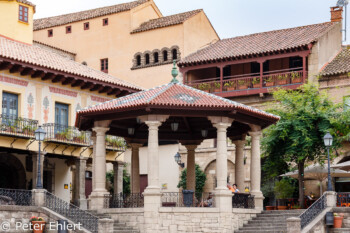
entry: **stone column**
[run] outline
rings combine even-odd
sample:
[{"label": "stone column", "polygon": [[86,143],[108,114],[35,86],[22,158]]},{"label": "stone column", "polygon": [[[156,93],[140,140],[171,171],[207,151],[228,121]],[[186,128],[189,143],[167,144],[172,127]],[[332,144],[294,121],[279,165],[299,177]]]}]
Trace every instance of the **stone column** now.
[{"label": "stone column", "polygon": [[123,192],[123,177],[124,163],[120,162],[115,162],[113,163],[114,177],[114,194],[118,194]]},{"label": "stone column", "polygon": [[75,188],[74,186],[75,192],[75,202],[81,209],[86,210],[87,208],[87,201],[85,193],[85,180],[86,164],[87,158],[83,157],[80,157],[76,159],[75,163],[76,167],[75,172]]},{"label": "stone column", "polygon": [[106,194],[109,194],[106,189],[106,157],[105,140],[106,132],[110,129],[105,127],[96,127],[92,130],[96,132],[95,158],[95,163],[94,170],[95,174],[93,174],[95,186],[90,196],[91,202],[91,209],[95,210],[104,208],[104,199]]},{"label": "stone column", "polygon": [[196,184],[195,165],[195,150],[197,147],[197,145],[188,145],[184,146],[187,148],[187,175],[186,184],[187,190],[191,190],[195,191]]},{"label": "stone column", "polygon": [[95,173],[96,157],[96,134],[97,133],[93,132],[91,138],[93,147],[92,160],[92,190],[94,190],[96,186],[95,185]]},{"label": "stone column", "polygon": [[247,141],[241,140],[236,140],[238,141],[233,141],[236,147],[235,150],[236,154],[235,159],[235,181],[237,185],[239,190],[244,193],[245,179],[244,159],[244,150],[245,142]]},{"label": "stone column", "polygon": [[217,130],[217,147],[216,164],[216,168],[217,186],[215,190],[215,197],[216,205],[220,210],[220,212],[232,212],[232,193],[227,187],[228,164],[227,161],[227,128],[231,126],[233,120],[225,117],[209,117],[214,126]]},{"label": "stone column", "polygon": [[263,200],[264,198],[260,189],[261,185],[261,157],[260,144],[260,140],[262,133],[259,129],[259,131],[253,131],[248,133],[251,137],[251,166],[250,170],[251,178],[250,176],[251,182],[251,194],[254,195],[255,204],[255,208],[260,209],[264,208],[263,207]]},{"label": "stone column", "polygon": [[298,217],[293,217],[291,218],[287,218],[287,233],[300,233],[301,231],[301,219]]},{"label": "stone column", "polygon": [[133,193],[140,193],[140,174],[139,155],[139,148],[142,147],[142,144],[132,143],[130,143],[131,149],[131,191]]},{"label": "stone column", "polygon": [[[38,153],[33,153],[32,156],[33,167],[32,178],[32,189],[36,189],[37,180],[38,170]],[[41,182],[43,185],[43,175],[44,167],[45,153],[41,152],[40,154],[41,158],[41,177]]]}]

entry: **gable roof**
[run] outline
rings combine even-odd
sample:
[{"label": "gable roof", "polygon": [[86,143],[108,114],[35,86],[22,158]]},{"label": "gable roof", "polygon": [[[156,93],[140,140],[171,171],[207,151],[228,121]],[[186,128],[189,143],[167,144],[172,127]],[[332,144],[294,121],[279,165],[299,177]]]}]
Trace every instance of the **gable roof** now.
[{"label": "gable roof", "polygon": [[150,0],[138,0],[136,1],[130,2],[116,5],[98,8],[84,11],[67,14],[45,18],[38,19],[34,20],[34,31],[53,27],[67,24],[78,21],[86,20],[98,17],[112,14],[130,10]]},{"label": "gable roof", "polygon": [[350,71],[350,51],[348,47],[344,47],[333,60],[324,67],[320,74],[323,76],[328,76],[340,74],[349,73]]},{"label": "gable roof", "polygon": [[274,52],[291,49],[304,47],[316,41],[321,36],[332,28],[337,23],[328,22],[324,23],[298,27],[285,29],[259,33],[226,39],[221,40],[207,47],[193,53],[182,59],[179,63],[179,65],[188,65],[197,63],[219,61],[223,59],[234,58],[250,55],[255,55]]},{"label": "gable roof", "polygon": [[78,76],[89,79],[92,81],[100,81],[109,85],[123,87],[129,89],[137,91],[143,89],[125,81],[119,79],[100,71],[93,69],[89,67],[76,62],[68,58],[55,53],[36,45],[30,45],[19,42],[0,36],[0,59],[9,59],[15,61],[49,69],[51,70],[63,72],[69,74]]},{"label": "gable roof", "polygon": [[198,9],[191,11],[177,14],[163,17],[155,19],[150,20],[141,24],[138,28],[134,29],[131,33],[134,33],[146,31],[154,29],[166,27],[181,24],[191,17],[203,11],[202,9]]}]

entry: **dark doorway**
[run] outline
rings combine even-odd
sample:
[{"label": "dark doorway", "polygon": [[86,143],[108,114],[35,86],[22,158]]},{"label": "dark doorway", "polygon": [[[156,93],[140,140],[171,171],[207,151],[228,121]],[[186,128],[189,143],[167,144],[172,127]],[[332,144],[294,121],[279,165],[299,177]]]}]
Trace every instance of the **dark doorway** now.
[{"label": "dark doorway", "polygon": [[9,154],[1,154],[0,159],[0,188],[11,189],[26,189],[26,174],[25,169],[23,165],[18,158],[13,155]]},{"label": "dark doorway", "polygon": [[18,175],[15,169],[11,166],[4,164],[0,164],[0,188],[11,189],[18,189]]},{"label": "dark doorway", "polygon": [[90,171],[86,171],[85,174],[85,193],[87,199],[90,195],[92,191],[92,172]]},{"label": "dark doorway", "polygon": [[44,170],[43,179],[43,184],[44,190],[45,188],[48,192],[52,193],[52,175],[53,177],[52,171],[46,170]]},{"label": "dark doorway", "polygon": [[148,185],[148,176],[146,175],[140,175],[140,193],[143,193],[146,188]]}]

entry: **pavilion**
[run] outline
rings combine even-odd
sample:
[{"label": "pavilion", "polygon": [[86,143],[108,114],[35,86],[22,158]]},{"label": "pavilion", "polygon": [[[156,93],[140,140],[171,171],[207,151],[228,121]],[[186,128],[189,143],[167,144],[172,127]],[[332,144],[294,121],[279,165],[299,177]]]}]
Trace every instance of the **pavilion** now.
[{"label": "pavilion", "polygon": [[[262,134],[261,130],[278,121],[279,117],[269,113],[178,83],[176,79],[178,72],[174,64],[172,72],[173,80],[168,84],[126,96],[83,109],[77,113],[76,126],[81,130],[90,130],[94,131],[93,175],[93,191],[90,197],[91,201],[90,208],[96,210],[103,209],[103,200],[107,192],[105,185],[106,162],[105,139],[106,134],[124,137],[132,148],[131,178],[134,191],[139,187],[139,173],[138,148],[143,144],[148,145],[148,186],[144,192],[144,214],[146,224],[146,212],[156,220],[161,206],[161,191],[159,181],[159,155],[158,149],[160,141],[177,141],[186,146],[188,151],[187,168],[187,189],[195,190],[195,148],[205,139],[217,139],[217,153],[216,157],[217,185],[215,192],[215,200],[218,213],[232,213],[232,193],[226,188],[227,178],[227,141],[229,137],[236,145],[236,167],[235,172],[237,185],[244,184],[243,165],[243,151],[246,134],[250,135],[252,139],[251,148],[252,152],[251,167],[251,193],[254,197],[256,210],[263,210],[263,197],[260,187],[261,175],[260,152],[260,138]],[[155,222],[151,220],[152,225],[156,225],[155,229],[159,229],[160,220]],[[153,227],[146,227],[149,231]]]}]

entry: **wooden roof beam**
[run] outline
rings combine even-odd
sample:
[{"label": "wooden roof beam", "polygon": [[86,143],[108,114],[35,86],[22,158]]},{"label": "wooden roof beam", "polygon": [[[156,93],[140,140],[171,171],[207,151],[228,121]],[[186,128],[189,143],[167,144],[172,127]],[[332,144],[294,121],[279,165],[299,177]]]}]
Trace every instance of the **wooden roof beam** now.
[{"label": "wooden roof beam", "polygon": [[56,75],[52,73],[47,73],[42,77],[40,78],[44,81],[48,80],[53,79],[57,76]]},{"label": "wooden roof beam", "polygon": [[64,80],[64,77],[60,75],[56,76],[56,77],[52,79],[52,83],[56,83],[60,82]]},{"label": "wooden roof beam", "polygon": [[24,67],[20,65],[15,65],[10,68],[10,73],[19,73],[23,71],[24,69]]},{"label": "wooden roof beam", "polygon": [[45,76],[46,74],[47,73],[41,70],[37,70],[30,76],[33,78],[41,78]]},{"label": "wooden roof beam", "polygon": [[0,64],[0,70],[8,70],[12,68],[14,64],[9,62],[4,62]]},{"label": "wooden roof beam", "polygon": [[20,72],[20,75],[24,76],[31,75],[35,73],[35,70],[31,68],[25,68],[24,70]]},{"label": "wooden roof beam", "polygon": [[73,83],[75,79],[73,78],[65,78],[65,79],[62,83],[62,85],[66,85],[71,84]]}]

